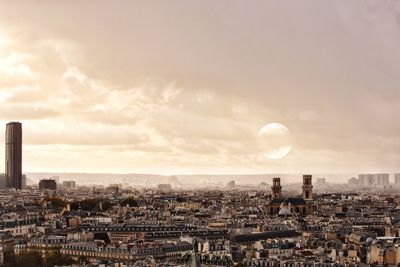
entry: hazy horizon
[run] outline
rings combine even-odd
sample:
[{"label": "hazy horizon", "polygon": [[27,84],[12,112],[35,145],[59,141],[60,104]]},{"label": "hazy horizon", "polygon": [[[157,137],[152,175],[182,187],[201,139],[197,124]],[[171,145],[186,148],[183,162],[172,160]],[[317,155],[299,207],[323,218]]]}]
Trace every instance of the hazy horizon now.
[{"label": "hazy horizon", "polygon": [[[28,172],[26,174],[29,179],[39,180],[57,177],[62,181],[73,180],[82,185],[95,184],[125,184],[144,184],[149,183],[153,185],[153,186],[162,183],[170,183],[170,177],[176,177],[180,184],[202,184],[206,183],[213,184],[218,184],[223,183],[224,185],[228,182],[232,180],[239,184],[255,185],[264,182],[271,184],[274,177],[280,177],[282,181],[282,184],[301,184],[303,181],[302,177],[304,173],[270,173],[248,174],[173,174],[167,175],[152,173],[81,173],[47,172]],[[318,178],[325,178],[327,183],[334,184],[340,184],[347,183],[348,179],[354,177],[358,177],[358,173],[342,173],[338,174],[330,173],[315,173],[313,174],[314,183],[316,183]],[[391,173],[390,180],[392,183],[394,180]]]}]

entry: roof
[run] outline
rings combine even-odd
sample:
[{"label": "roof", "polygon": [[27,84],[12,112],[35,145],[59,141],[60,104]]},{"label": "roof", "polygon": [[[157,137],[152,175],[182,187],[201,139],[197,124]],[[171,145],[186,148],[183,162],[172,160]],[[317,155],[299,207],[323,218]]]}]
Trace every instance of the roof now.
[{"label": "roof", "polygon": [[272,200],[270,204],[272,205],[275,204],[281,205],[280,204],[284,202],[286,200],[283,198],[275,198],[273,199]]},{"label": "roof", "polygon": [[110,243],[110,239],[107,233],[100,232],[102,233],[94,233],[94,240],[101,240],[105,242],[107,244],[108,244]]},{"label": "roof", "polygon": [[299,197],[295,198],[288,198],[286,199],[284,204],[287,204],[287,206],[290,202],[291,205],[306,205],[306,203],[304,199]]},{"label": "roof", "polygon": [[289,205],[289,203],[292,205],[298,206],[302,205],[306,205],[306,203],[304,199],[300,197],[293,197],[291,198],[276,198],[272,200],[270,204],[273,205],[281,205],[282,203],[285,205]]},{"label": "roof", "polygon": [[13,125],[18,124],[16,125],[21,125],[22,123],[14,121],[10,122],[9,122],[5,125]]},{"label": "roof", "polygon": [[284,208],[280,210],[278,214],[280,215],[287,216],[292,215],[289,209],[285,208]]},{"label": "roof", "polygon": [[276,231],[272,231],[257,233],[248,234],[240,235],[233,236],[233,241],[236,242],[250,242],[268,239],[275,238],[295,237],[300,235],[301,234],[294,230],[278,230]]}]

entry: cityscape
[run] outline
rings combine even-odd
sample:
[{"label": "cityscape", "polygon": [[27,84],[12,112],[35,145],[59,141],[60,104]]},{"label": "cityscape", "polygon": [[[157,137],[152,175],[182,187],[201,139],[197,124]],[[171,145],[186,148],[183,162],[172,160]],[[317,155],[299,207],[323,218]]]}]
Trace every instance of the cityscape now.
[{"label": "cityscape", "polygon": [[196,189],[181,184],[176,176],[168,177],[167,182],[151,186],[139,186],[127,183],[81,185],[73,180],[65,180],[55,176],[41,179],[35,182],[22,173],[22,123],[12,122],[6,124],[5,147],[6,174],[0,176],[2,188],[0,192],[1,207],[0,234],[1,241],[0,254],[1,263],[7,266],[67,266],[328,266],[400,265],[400,247],[397,242],[400,232],[400,173],[395,174],[392,182],[388,173],[370,174],[359,174],[357,178],[351,176],[346,184],[329,184],[325,178],[318,178],[313,185],[313,175],[302,175],[302,184],[282,184],[280,176],[257,184],[237,184],[234,179],[214,188],[199,185]]},{"label": "cityscape", "polygon": [[400,2],[393,0],[280,1],[244,0],[100,1],[0,1],[0,267],[151,267],[194,266],[335,267],[400,266],[400,75]]}]

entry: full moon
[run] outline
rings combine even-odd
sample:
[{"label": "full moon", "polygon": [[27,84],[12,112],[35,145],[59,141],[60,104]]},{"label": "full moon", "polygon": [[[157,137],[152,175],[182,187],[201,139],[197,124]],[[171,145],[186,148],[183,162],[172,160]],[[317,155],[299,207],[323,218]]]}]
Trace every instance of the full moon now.
[{"label": "full moon", "polygon": [[291,140],[290,133],[289,129],[285,126],[279,123],[271,123],[264,126],[259,130],[258,134],[258,138],[260,143],[260,147],[262,150],[265,157],[275,160],[284,158],[291,150],[292,146],[291,145]]}]

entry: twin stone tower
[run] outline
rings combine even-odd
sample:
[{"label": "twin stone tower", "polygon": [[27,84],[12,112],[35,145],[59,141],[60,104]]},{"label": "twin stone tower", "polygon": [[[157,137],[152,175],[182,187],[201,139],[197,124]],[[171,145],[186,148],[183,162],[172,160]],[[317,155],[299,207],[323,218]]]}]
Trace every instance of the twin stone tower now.
[{"label": "twin stone tower", "polygon": [[285,216],[298,214],[301,215],[305,215],[310,213],[312,208],[313,193],[312,176],[310,175],[303,175],[303,180],[302,193],[301,197],[290,197],[286,198],[282,196],[282,189],[281,182],[280,178],[273,178],[273,184],[271,188],[271,192],[272,198],[270,203],[267,208],[267,213],[271,215],[283,215]]}]

